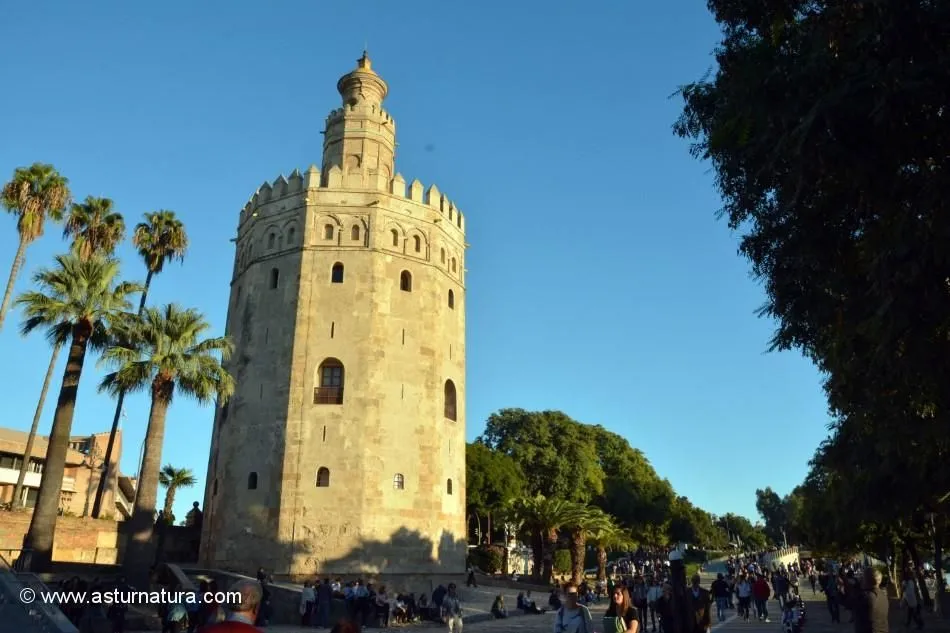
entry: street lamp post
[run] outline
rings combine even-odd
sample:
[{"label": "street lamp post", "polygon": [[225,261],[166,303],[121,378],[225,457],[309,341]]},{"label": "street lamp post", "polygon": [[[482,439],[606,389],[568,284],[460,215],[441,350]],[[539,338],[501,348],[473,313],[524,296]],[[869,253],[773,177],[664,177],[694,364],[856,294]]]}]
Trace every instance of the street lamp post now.
[{"label": "street lamp post", "polygon": [[668,628],[664,626],[665,633],[686,633],[686,572],[682,554],[677,548],[669,553],[670,571],[670,581],[672,588],[671,598],[672,598],[671,610],[673,617],[672,627]]}]

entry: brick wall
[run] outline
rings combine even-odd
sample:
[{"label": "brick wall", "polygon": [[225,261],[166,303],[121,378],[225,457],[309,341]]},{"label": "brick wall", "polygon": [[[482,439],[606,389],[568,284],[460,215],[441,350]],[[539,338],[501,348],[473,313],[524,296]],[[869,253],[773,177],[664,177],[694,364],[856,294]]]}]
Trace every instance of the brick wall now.
[{"label": "brick wall", "polygon": [[[129,523],[86,518],[58,517],[53,554],[53,561],[108,564],[121,564],[129,529]],[[9,560],[16,558],[29,527],[31,512],[0,512],[0,553]],[[198,532],[190,528],[175,526],[167,529],[164,548],[168,559],[177,562],[197,562]]]}]

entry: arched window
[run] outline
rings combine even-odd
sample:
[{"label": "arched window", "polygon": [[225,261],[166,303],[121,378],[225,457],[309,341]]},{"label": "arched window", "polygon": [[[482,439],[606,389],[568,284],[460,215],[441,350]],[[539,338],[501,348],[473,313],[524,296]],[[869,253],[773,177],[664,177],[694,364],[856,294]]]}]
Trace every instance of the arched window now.
[{"label": "arched window", "polygon": [[343,283],[344,275],[344,266],[341,262],[337,262],[332,266],[331,275],[331,283]]},{"label": "arched window", "polygon": [[457,269],[456,259],[453,257],[450,262],[450,269],[452,273],[456,273]]},{"label": "arched window", "polygon": [[256,490],[258,486],[258,476],[257,472],[251,472],[248,476],[248,490]]},{"label": "arched window", "polygon": [[453,380],[449,379],[445,381],[444,390],[444,417],[453,421],[457,420],[457,396],[456,389]]},{"label": "arched window", "polygon": [[324,239],[332,240],[334,236],[334,228],[332,224],[326,224],[324,227]]},{"label": "arched window", "polygon": [[452,479],[448,479],[446,485],[446,490],[448,495],[452,495],[453,493],[453,484]]},{"label": "arched window", "polygon": [[448,306],[450,309],[454,309],[455,304],[455,300],[454,293],[452,289],[449,289],[448,292],[447,300]]},{"label": "arched window", "polygon": [[273,232],[269,234],[268,239],[268,248],[274,248],[276,239],[275,232],[274,234]]},{"label": "arched window", "polygon": [[444,248],[440,248],[440,259],[442,264],[446,264],[446,252]]},{"label": "arched window", "polygon": [[295,237],[295,229],[291,227],[291,228],[288,229],[287,242],[288,246],[289,245],[293,244]]},{"label": "arched window", "polygon": [[270,272],[269,281],[269,287],[272,289],[277,289],[279,282],[279,270],[276,268],[272,268]]},{"label": "arched window", "polygon": [[405,482],[403,474],[400,473],[396,473],[393,478],[393,488],[397,490],[403,490],[405,487]]},{"label": "arched window", "polygon": [[401,272],[400,279],[400,288],[402,291],[411,292],[412,288],[412,277],[410,272],[405,270]]},{"label": "arched window", "polygon": [[324,467],[320,467],[317,472],[316,479],[316,487],[329,487],[330,483],[330,472],[328,468]]},{"label": "arched window", "polygon": [[421,253],[421,240],[420,236],[416,235],[417,236],[413,236],[414,248],[415,252],[419,253],[420,251]]},{"label": "arched window", "polygon": [[314,404],[342,404],[345,384],[345,373],[343,364],[335,358],[328,358],[322,362],[318,369],[318,385],[314,390]]},{"label": "arched window", "polygon": [[359,225],[354,225],[351,229],[351,241],[359,241],[361,233]]},{"label": "arched window", "polygon": [[391,232],[392,242],[393,247],[398,247],[399,245],[399,234],[397,230],[392,228]]}]

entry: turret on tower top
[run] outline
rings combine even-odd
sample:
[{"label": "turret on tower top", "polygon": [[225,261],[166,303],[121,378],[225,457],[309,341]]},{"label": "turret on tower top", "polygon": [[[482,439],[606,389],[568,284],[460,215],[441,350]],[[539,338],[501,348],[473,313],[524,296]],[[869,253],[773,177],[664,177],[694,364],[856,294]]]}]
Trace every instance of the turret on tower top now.
[{"label": "turret on tower top", "polygon": [[344,76],[338,81],[337,88],[343,99],[344,106],[373,105],[380,105],[388,93],[388,87],[386,83],[372,68],[372,64],[367,52],[364,50],[362,57],[357,60],[357,68]]},{"label": "turret on tower top", "polygon": [[344,175],[344,186],[358,188],[378,188],[374,181],[380,178],[388,182],[394,175],[395,137],[395,121],[382,109],[382,103],[388,92],[388,85],[373,69],[368,55],[365,50],[356,68],[339,79],[337,88],[343,100],[342,108],[332,111],[328,117],[324,134],[323,173],[328,174],[330,169],[335,166],[340,168]]}]

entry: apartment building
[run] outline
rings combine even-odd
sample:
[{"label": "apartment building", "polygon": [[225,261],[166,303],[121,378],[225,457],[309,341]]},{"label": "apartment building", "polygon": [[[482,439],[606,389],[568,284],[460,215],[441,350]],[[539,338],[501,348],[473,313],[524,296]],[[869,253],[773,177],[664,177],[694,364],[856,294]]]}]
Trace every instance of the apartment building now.
[{"label": "apartment building", "polygon": [[[109,436],[108,431],[87,436],[71,436],[66,458],[66,463],[60,498],[60,511],[64,514],[76,516],[87,516],[91,513],[103,467]],[[7,504],[13,502],[13,494],[25,453],[28,436],[27,432],[0,427],[0,503]],[[122,439],[120,430],[117,438],[105,493],[103,518],[111,517],[117,520],[125,520],[131,516],[135,490],[135,479],[124,476],[117,470],[121,455]],[[19,506],[34,507],[42,478],[49,438],[38,435],[35,439]]]}]

